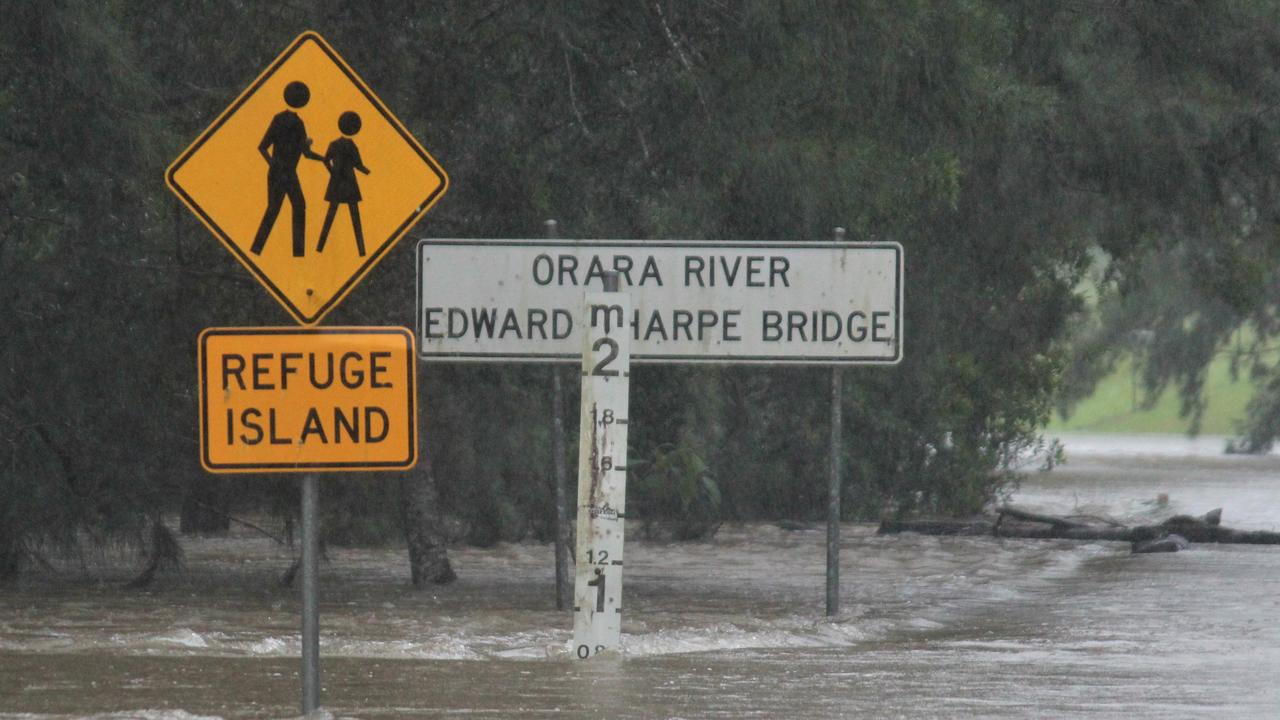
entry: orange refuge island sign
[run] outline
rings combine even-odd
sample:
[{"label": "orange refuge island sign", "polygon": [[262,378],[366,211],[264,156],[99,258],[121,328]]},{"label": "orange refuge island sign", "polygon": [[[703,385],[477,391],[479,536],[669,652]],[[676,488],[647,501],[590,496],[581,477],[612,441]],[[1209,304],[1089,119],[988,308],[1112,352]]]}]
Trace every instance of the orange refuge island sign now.
[{"label": "orange refuge island sign", "polygon": [[414,335],[405,327],[265,328],[208,328],[200,334],[198,352],[201,458],[204,468],[215,473],[403,470],[411,468],[417,461],[416,403]]},{"label": "orange refuge island sign", "polygon": [[172,191],[302,325],[314,325],[333,309],[447,190],[448,180],[444,171],[353,70],[317,33],[307,32],[299,36],[168,168],[165,180]]}]

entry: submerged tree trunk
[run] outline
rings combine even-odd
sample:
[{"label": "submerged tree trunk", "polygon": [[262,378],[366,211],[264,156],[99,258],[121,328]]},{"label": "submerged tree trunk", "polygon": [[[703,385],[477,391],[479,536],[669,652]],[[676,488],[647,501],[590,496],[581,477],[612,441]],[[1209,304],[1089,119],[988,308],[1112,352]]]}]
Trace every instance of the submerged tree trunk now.
[{"label": "submerged tree trunk", "polygon": [[183,552],[177,538],[158,516],[152,519],[146,553],[149,561],[141,573],[125,586],[129,589],[142,589],[150,586],[159,570],[166,566],[178,569],[182,567]]},{"label": "submerged tree trunk", "polygon": [[441,528],[438,496],[430,459],[422,458],[417,471],[406,475],[400,480],[404,504],[404,525],[410,561],[412,584],[417,588],[424,588],[428,583],[446,584],[457,578],[447,557],[447,548]]}]

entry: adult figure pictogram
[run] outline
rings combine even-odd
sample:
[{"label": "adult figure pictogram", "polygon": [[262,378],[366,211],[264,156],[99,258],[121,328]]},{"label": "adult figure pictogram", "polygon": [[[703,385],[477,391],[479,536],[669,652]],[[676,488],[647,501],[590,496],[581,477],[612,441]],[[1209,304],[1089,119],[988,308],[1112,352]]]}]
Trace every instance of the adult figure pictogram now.
[{"label": "adult figure pictogram", "polygon": [[[297,174],[297,164],[302,156],[319,161],[324,159],[310,149],[311,141],[307,136],[304,122],[294,111],[286,109],[275,115],[258,148],[268,165],[268,197],[267,206],[250,250],[256,255],[261,253],[278,215],[283,200],[287,196],[291,204],[293,252],[294,257],[302,257],[305,252],[305,198]],[[297,109],[303,107],[310,101],[310,91],[305,83],[293,81],[284,88],[283,96],[288,107]]]},{"label": "adult figure pictogram", "polygon": [[371,172],[363,165],[358,149],[351,137],[358,133],[361,127],[361,120],[358,114],[348,110],[339,117],[338,126],[344,136],[332,142],[326,150],[324,161],[330,173],[330,179],[326,190],[325,199],[329,204],[317,247],[317,252],[323,252],[331,226],[339,204],[346,204],[351,218],[358,255],[365,256],[365,248],[359,212],[359,203],[362,198],[355,175],[357,170],[367,175]]}]

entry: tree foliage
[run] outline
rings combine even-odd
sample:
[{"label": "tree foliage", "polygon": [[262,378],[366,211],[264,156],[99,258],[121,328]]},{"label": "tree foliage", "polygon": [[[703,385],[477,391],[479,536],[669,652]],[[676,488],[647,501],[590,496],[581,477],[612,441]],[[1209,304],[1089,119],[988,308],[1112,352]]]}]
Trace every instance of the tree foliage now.
[{"label": "tree foliage", "polygon": [[[968,511],[993,497],[1017,453],[1035,444],[1063,369],[1063,340],[1082,307],[1076,288],[1097,246],[1113,257],[1111,282],[1128,292],[1166,293],[1163,328],[1210,345],[1247,314],[1265,337],[1272,333],[1270,256],[1276,17],[1264,3],[810,1],[545,3],[441,1],[422,7],[384,1],[251,4],[196,0],[158,5],[127,0],[93,4],[17,0],[0,28],[0,51],[9,70],[0,82],[0,314],[0,529],[4,571],[43,544],[71,545],[84,535],[142,538],[148,520],[172,511],[210,482],[197,465],[193,371],[196,335],[210,325],[288,324],[288,319],[163,187],[162,169],[299,31],[315,28],[339,49],[449,172],[453,188],[414,233],[442,237],[530,237],[554,216],[566,237],[829,240],[837,224],[854,240],[897,240],[907,249],[905,360],[898,367],[845,370],[846,509],[872,515],[888,507]],[[633,375],[632,451],[637,458],[678,457],[707,471],[724,517],[816,516],[824,505],[829,370],[644,367]],[[431,365],[422,369],[424,440],[444,506],[477,542],[551,533],[549,368]],[[401,534],[401,483],[359,478],[325,482],[331,525],[352,541],[382,540]],[[328,320],[334,324],[412,324],[412,249],[404,242]],[[289,479],[242,478],[223,494],[247,509],[288,508],[294,500]],[[1113,324],[1094,338],[1094,368],[1104,366],[1122,332]],[[1210,349],[1184,342],[1177,368],[1189,368]],[[1140,292],[1141,273],[1154,262],[1169,281]],[[1215,300],[1179,317],[1186,292]],[[1150,378],[1188,377],[1152,364]]]},{"label": "tree foliage", "polygon": [[1080,130],[1099,151],[1096,158],[1072,163],[1077,182],[1098,195],[1091,214],[1105,269],[1098,285],[1097,312],[1074,333],[1072,362],[1064,386],[1064,405],[1086,394],[1122,353],[1132,353],[1140,364],[1148,403],[1170,385],[1177,388],[1194,433],[1206,403],[1202,391],[1208,364],[1222,353],[1230,353],[1233,369],[1263,380],[1243,430],[1246,447],[1263,448],[1280,433],[1280,416],[1276,415],[1274,338],[1280,328],[1275,321],[1280,279],[1277,275],[1278,161],[1280,78],[1275,69],[1280,53],[1280,10],[1270,3],[1213,2],[1209,3],[1134,4],[1094,18],[1092,37],[1128,60],[1120,69],[1079,61],[1073,63],[1075,94],[1096,108],[1095,121],[1080,124]]}]

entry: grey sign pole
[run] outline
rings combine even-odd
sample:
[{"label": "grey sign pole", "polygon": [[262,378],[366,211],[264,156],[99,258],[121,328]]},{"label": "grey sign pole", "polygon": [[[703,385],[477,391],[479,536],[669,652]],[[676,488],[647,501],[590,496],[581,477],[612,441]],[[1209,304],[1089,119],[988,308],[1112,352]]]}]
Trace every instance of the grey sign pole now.
[{"label": "grey sign pole", "polygon": [[[831,397],[830,406],[829,475],[827,525],[826,590],[826,616],[833,616],[839,613],[839,567],[841,500],[841,481],[840,477],[842,444],[842,383],[841,368],[835,365],[831,370]],[[839,243],[844,241],[845,229],[837,226],[834,231],[834,241]]]},{"label": "grey sign pole", "polygon": [[309,472],[302,479],[301,527],[302,543],[301,583],[302,597],[302,709],[304,716],[309,716],[320,708],[319,649],[318,573],[318,502],[319,490],[318,475]]},{"label": "grey sign pole", "polygon": [[[569,523],[567,501],[567,472],[565,460],[565,448],[562,373],[558,364],[552,364],[550,368],[552,379],[552,412],[553,418],[552,437],[555,515],[555,538],[554,542],[556,597],[556,610],[569,609],[572,592],[571,580],[568,574],[569,556]],[[550,218],[544,222],[546,238],[550,240],[558,239],[558,225],[556,220]]]}]

